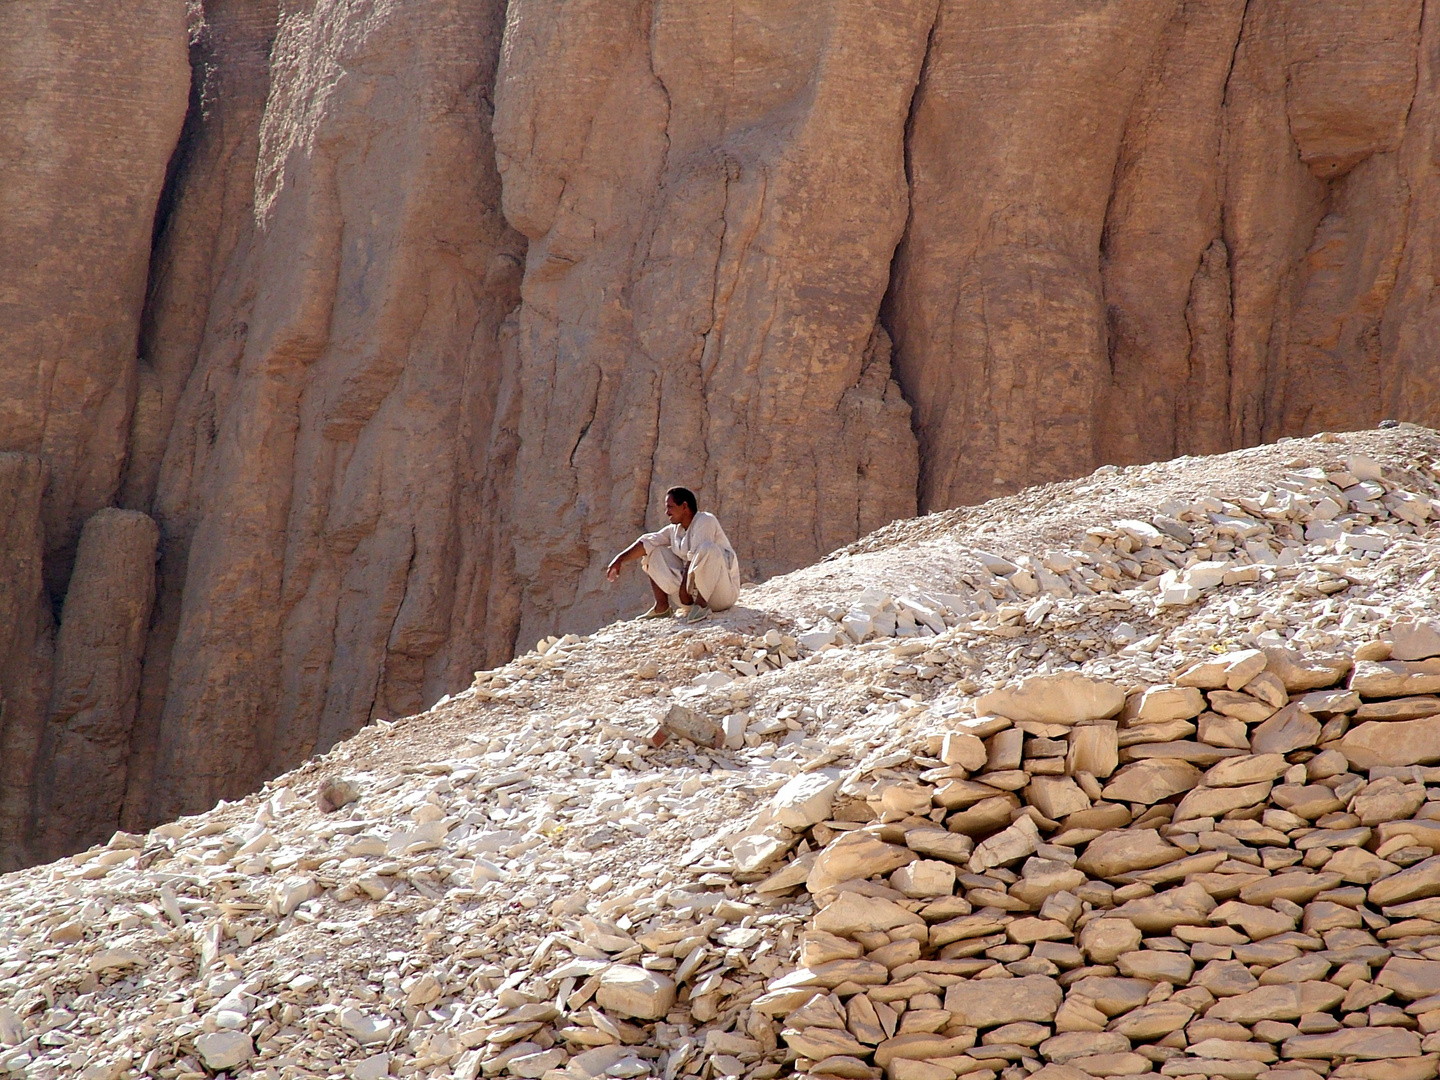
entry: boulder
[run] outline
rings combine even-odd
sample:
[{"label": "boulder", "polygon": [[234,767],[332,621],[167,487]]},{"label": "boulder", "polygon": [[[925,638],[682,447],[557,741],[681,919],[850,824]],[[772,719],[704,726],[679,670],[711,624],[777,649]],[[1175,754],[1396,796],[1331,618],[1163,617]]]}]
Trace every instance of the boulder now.
[{"label": "boulder", "polygon": [[813,772],[799,773],[786,782],[772,799],[771,808],[776,822],[788,828],[801,831],[830,817],[835,794],[840,785],[841,777],[838,770],[818,770]]},{"label": "boulder", "polygon": [[218,1030],[199,1035],[195,1039],[195,1047],[206,1067],[216,1072],[235,1068],[250,1060],[254,1055],[254,1046],[249,1033],[237,1030]]},{"label": "boulder", "polygon": [[1366,698],[1381,698],[1431,694],[1440,692],[1440,657],[1430,659],[1411,661],[1357,661],[1348,687]]},{"label": "boulder", "polygon": [[1144,692],[1134,719],[1141,723],[1191,719],[1204,711],[1206,703],[1203,695],[1198,688],[1191,686],[1173,686],[1169,687],[1152,687]]},{"label": "boulder", "polygon": [[952,1014],[956,1024],[983,1029],[1020,1021],[1048,1022],[1053,1020],[1065,993],[1054,979],[1039,974],[1019,978],[956,983],[947,989],[943,1006]]},{"label": "boulder", "polygon": [[606,1010],[622,1017],[650,1020],[663,1019],[675,1003],[676,989],[674,981],[663,973],[651,971],[633,965],[613,964],[603,972],[596,994],[596,1002]]},{"label": "boulder", "polygon": [[1311,747],[1318,742],[1322,727],[1321,723],[1300,707],[1298,702],[1281,709],[1252,729],[1250,739],[1250,749],[1254,755],[1286,754],[1293,750]]},{"label": "boulder", "polygon": [[1090,841],[1076,863],[1076,868],[1095,878],[1110,878],[1133,871],[1148,869],[1166,864],[1182,857],[1185,852],[1163,840],[1156,829],[1112,829]]},{"label": "boulder", "polygon": [[1338,747],[1354,768],[1366,770],[1377,767],[1419,764],[1426,765],[1440,762],[1440,714],[1420,719],[1367,721],[1354,726],[1339,740]]},{"label": "boulder", "polygon": [[1416,661],[1440,656],[1440,623],[1430,620],[1397,620],[1392,628],[1391,637],[1392,644],[1391,659],[1398,661]]},{"label": "boulder", "polygon": [[1153,804],[1189,790],[1199,783],[1202,774],[1195,766],[1179,759],[1153,758],[1134,763],[1121,769],[1103,789],[1104,799],[1123,802]]},{"label": "boulder", "polygon": [[1261,986],[1249,992],[1221,999],[1206,1011],[1205,1016],[1209,1019],[1224,1020],[1248,1025],[1264,1020],[1295,1020],[1306,1014],[1327,1011],[1340,1004],[1345,995],[1344,989],[1327,982],[1309,981],[1307,982]]},{"label": "boulder", "polygon": [[878,875],[887,875],[897,868],[915,860],[918,856],[907,847],[887,843],[869,832],[853,831],[842,835],[830,843],[818,856],[806,880],[807,889],[813,894],[850,879],[863,879]]},{"label": "boulder", "polygon": [[1036,721],[1046,723],[1073,724],[1086,720],[1109,718],[1119,712],[1125,703],[1125,691],[1112,682],[1088,678],[1073,671],[1033,676],[982,696],[975,701],[977,714],[993,714],[1019,721]]}]

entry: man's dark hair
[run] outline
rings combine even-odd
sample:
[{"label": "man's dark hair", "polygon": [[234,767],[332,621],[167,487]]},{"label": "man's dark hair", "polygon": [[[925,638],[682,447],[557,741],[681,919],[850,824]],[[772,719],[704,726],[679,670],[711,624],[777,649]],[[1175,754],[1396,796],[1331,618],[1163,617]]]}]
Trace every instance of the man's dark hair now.
[{"label": "man's dark hair", "polygon": [[693,514],[698,512],[698,504],[695,494],[688,488],[681,486],[676,486],[667,490],[666,495],[677,503],[687,505]]}]

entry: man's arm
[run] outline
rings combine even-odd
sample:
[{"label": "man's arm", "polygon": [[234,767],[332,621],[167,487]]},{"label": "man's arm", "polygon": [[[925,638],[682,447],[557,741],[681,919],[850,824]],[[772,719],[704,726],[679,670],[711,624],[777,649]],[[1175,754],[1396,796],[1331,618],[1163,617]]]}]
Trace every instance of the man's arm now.
[{"label": "man's arm", "polygon": [[617,581],[622,567],[625,563],[644,555],[645,549],[643,539],[637,539],[632,545],[615,556],[608,565],[606,573],[607,579],[612,582]]}]

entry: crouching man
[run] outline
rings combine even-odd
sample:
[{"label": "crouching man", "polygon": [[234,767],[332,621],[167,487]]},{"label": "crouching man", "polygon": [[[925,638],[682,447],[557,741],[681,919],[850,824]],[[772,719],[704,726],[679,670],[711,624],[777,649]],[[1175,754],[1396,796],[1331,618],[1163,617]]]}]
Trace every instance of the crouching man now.
[{"label": "crouching man", "polygon": [[611,582],[618,580],[622,565],[638,557],[651,582],[655,605],[640,618],[661,618],[672,614],[672,604],[688,608],[683,617],[688,622],[700,622],[712,611],[725,611],[738,600],[740,577],[737,556],[717,518],[709,512],[699,512],[696,497],[689,488],[675,487],[666,491],[665,510],[669,525],[657,532],[645,534],[611,560],[606,573]]}]

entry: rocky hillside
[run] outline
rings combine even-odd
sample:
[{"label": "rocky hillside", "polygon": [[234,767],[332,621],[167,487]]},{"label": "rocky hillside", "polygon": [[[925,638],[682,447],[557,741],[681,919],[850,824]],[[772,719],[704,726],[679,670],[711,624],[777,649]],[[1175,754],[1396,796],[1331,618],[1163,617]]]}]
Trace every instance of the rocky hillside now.
[{"label": "rocky hillside", "polygon": [[[641,596],[603,587],[605,557],[650,521],[665,486],[690,483],[731,528],[753,581],[802,566],[888,522],[1119,464],[1234,449],[1280,436],[1399,420],[1440,423],[1433,289],[1439,24],[1421,0],[982,0],[744,5],[496,0],[41,0],[0,10],[0,496],[0,866],[20,865],[235,796],[376,719],[413,714],[542,634],[598,627]],[[92,793],[83,811],[62,797],[72,787]]]},{"label": "rocky hillside", "polygon": [[0,879],[0,1073],[39,1078],[206,1080],[206,1076],[560,1080],[814,1077],[818,1080],[1086,1080],[1147,1074],[1244,1080],[1430,1080],[1440,1056],[1440,434],[1408,427],[1119,470],[889,527],[825,561],[744,591],[740,606],[703,624],[621,621],[588,635],[551,636],[423,715],[374,725],[244,799]]}]

